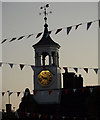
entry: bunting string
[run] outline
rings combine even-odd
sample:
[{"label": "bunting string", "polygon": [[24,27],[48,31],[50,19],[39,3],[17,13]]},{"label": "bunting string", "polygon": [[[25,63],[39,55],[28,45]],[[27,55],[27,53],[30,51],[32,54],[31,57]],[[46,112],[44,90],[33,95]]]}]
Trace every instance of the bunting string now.
[{"label": "bunting string", "polygon": [[[64,70],[67,71],[65,70],[69,71],[67,70],[71,68],[72,69],[77,73],[78,73],[79,69],[83,69],[85,72],[85,73],[89,73],[89,70],[93,70],[97,75],[98,73],[98,72],[100,69],[100,68],[92,68],[86,67],[88,68],[84,67],[63,67]],[[18,66],[20,67],[20,70],[23,70],[25,66],[27,66],[32,67],[30,68],[34,71],[35,66],[30,64],[26,64],[18,63],[20,64],[14,63],[12,63],[0,62],[0,67],[2,67],[4,65],[9,65],[12,70],[13,66],[17,65]],[[40,66],[44,68],[42,69],[46,69],[46,66]]]},{"label": "bunting string", "polygon": [[[67,35],[68,35],[73,27],[75,27],[75,31],[76,30],[80,27],[78,26],[81,26],[85,24],[87,25],[87,28],[85,29],[89,30],[90,26],[95,22],[98,22],[99,29],[100,27],[100,20],[93,20],[95,21],[86,22],[73,25],[67,26],[68,27],[63,27],[56,29],[55,29],[48,31],[48,34],[46,36],[47,38],[50,33],[51,35],[51,32],[55,31],[55,35],[62,31],[64,29],[66,29],[67,33],[66,31]],[[3,40],[2,40],[1,44],[5,43],[7,41],[12,42],[16,40],[20,41],[21,40],[25,38],[28,39],[33,36],[35,35],[37,39],[38,38],[44,33],[42,32],[38,32],[40,33],[34,33],[33,35],[33,33],[26,35],[21,35],[20,37],[6,38]]]},{"label": "bunting string", "polygon": [[[48,95],[52,95],[54,91],[55,94],[55,91],[61,92],[60,91],[64,93],[66,95],[70,92],[77,94],[80,90],[81,93],[90,92],[90,94],[94,92],[93,91],[97,90],[96,91],[98,90],[99,94],[100,92],[100,86],[85,86],[87,87],[77,88],[70,88],[66,89],[62,88],[60,89],[53,89],[39,90],[30,90],[30,93],[34,95],[34,96],[38,94],[40,91],[42,95],[43,91],[44,93],[48,92]],[[6,96],[4,95],[7,94],[10,96],[13,94],[16,94],[17,98],[18,96],[19,98],[20,94],[25,94],[25,91],[8,91],[10,92],[6,91],[3,91],[1,92],[0,93],[2,96]]]}]

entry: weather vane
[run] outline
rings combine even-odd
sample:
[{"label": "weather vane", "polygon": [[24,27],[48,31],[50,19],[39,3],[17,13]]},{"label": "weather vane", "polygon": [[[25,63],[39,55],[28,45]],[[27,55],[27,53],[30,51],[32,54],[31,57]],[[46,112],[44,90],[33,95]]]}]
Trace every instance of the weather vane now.
[{"label": "weather vane", "polygon": [[49,7],[49,4],[45,4],[47,5],[41,7],[39,8],[44,10],[44,12],[43,13],[39,13],[39,15],[44,14],[45,25],[47,22],[47,16],[50,12],[51,15],[52,11],[47,12],[47,8]]}]

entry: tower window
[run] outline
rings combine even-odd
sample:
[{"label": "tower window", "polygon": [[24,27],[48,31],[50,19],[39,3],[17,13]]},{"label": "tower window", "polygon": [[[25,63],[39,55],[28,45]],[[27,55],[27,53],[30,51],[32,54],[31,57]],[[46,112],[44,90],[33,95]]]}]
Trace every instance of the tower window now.
[{"label": "tower window", "polygon": [[46,66],[44,65],[49,65],[49,54],[47,52],[43,52],[41,56],[41,65]]},{"label": "tower window", "polygon": [[55,64],[55,52],[52,52],[52,60],[51,60],[53,67]]}]

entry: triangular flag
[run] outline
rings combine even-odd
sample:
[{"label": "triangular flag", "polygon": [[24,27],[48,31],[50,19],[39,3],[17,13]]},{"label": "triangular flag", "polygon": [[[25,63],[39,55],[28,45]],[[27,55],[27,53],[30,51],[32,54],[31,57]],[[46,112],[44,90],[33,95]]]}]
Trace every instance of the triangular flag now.
[{"label": "triangular flag", "polygon": [[68,90],[65,90],[65,94],[68,94]]},{"label": "triangular flag", "polygon": [[31,65],[32,70],[34,71],[34,67],[35,66]]},{"label": "triangular flag", "polygon": [[95,73],[97,74],[98,73],[98,69],[94,69]]},{"label": "triangular flag", "polygon": [[68,68],[67,67],[63,67],[63,69],[66,71],[64,72],[68,72]]},{"label": "triangular flag", "polygon": [[67,116],[62,116],[62,119],[64,120],[66,117]]},{"label": "triangular flag", "polygon": [[24,66],[23,64],[20,64],[20,69],[22,70]]},{"label": "triangular flag", "polygon": [[62,29],[62,28],[58,29],[57,30],[55,33],[55,34],[59,33]]},{"label": "triangular flag", "polygon": [[60,116],[56,115],[56,119],[60,119]]},{"label": "triangular flag", "polygon": [[50,115],[50,120],[52,120],[53,119],[53,115]]},{"label": "triangular flag", "polygon": [[77,89],[73,89],[74,94],[75,93]]},{"label": "triangular flag", "polygon": [[33,90],[33,94],[36,95],[37,92]]},{"label": "triangular flag", "polygon": [[46,39],[51,33],[51,31],[48,31],[47,35],[46,33]]},{"label": "triangular flag", "polygon": [[7,39],[4,39],[1,43],[1,44],[7,41]]},{"label": "triangular flag", "polygon": [[20,40],[24,37],[26,36],[22,36],[17,39]]},{"label": "triangular flag", "polygon": [[0,61],[0,67],[2,67],[2,63]]},{"label": "triangular flag", "polygon": [[99,29],[100,27],[100,19],[99,21]]},{"label": "triangular flag", "polygon": [[83,94],[84,93],[85,89],[86,88],[82,88],[81,90]]},{"label": "triangular flag", "polygon": [[89,29],[92,23],[93,22],[88,22],[87,25],[87,31]]},{"label": "triangular flag", "polygon": [[9,92],[9,97],[12,93],[14,92]]},{"label": "triangular flag", "polygon": [[4,96],[5,92],[2,92],[2,96]]},{"label": "triangular flag", "polygon": [[67,35],[68,35],[72,28],[72,26],[68,27],[67,28]]},{"label": "triangular flag", "polygon": [[45,65],[44,67],[43,65],[43,69],[46,69]]},{"label": "triangular flag", "polygon": [[92,93],[93,92],[93,88],[89,88],[90,92]]},{"label": "triangular flag", "polygon": [[29,34],[27,38],[31,37],[33,34],[30,34],[30,36]]},{"label": "triangular flag", "polygon": [[18,98],[21,92],[17,92],[17,96]]},{"label": "triangular flag", "polygon": [[48,117],[47,113],[45,116],[44,114],[44,118],[47,119]]},{"label": "triangular flag", "polygon": [[77,30],[77,28],[81,25],[83,24],[81,22],[80,24],[76,25],[75,30]]},{"label": "triangular flag", "polygon": [[38,33],[36,37],[37,38],[41,36],[42,32],[40,33]]},{"label": "triangular flag", "polygon": [[51,89],[50,91],[49,89],[49,96],[52,92]]},{"label": "triangular flag", "polygon": [[40,119],[42,115],[40,114],[38,115],[39,119]]},{"label": "triangular flag", "polygon": [[88,68],[84,68],[85,72],[88,73]]},{"label": "triangular flag", "polygon": [[13,68],[13,64],[9,63],[7,64],[9,64],[11,68]]},{"label": "triangular flag", "polygon": [[17,39],[15,36],[14,38],[13,38],[8,42],[11,42]]},{"label": "triangular flag", "polygon": [[73,68],[77,74],[78,71],[78,68]]}]

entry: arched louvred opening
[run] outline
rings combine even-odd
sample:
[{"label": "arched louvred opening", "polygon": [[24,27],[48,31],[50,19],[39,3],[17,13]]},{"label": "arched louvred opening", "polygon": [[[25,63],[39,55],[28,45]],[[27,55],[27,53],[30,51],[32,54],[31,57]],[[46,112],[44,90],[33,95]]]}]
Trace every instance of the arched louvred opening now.
[{"label": "arched louvred opening", "polygon": [[51,56],[52,54],[52,58],[51,63],[54,67],[55,65],[55,52],[52,52]]},{"label": "arched louvred opening", "polygon": [[49,54],[47,52],[43,52],[41,56],[41,65],[44,66],[49,65]]}]

